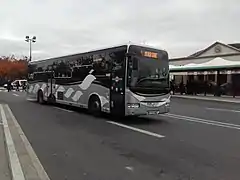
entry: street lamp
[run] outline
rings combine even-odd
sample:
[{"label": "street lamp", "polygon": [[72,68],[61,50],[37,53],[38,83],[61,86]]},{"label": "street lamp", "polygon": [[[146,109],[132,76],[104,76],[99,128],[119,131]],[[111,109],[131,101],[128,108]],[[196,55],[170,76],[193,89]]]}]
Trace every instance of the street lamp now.
[{"label": "street lamp", "polygon": [[26,37],[25,41],[28,42],[29,42],[30,50],[29,63],[31,61],[32,57],[32,43],[35,43],[36,41],[36,36],[34,36],[31,38],[28,37],[30,36],[26,36]]}]

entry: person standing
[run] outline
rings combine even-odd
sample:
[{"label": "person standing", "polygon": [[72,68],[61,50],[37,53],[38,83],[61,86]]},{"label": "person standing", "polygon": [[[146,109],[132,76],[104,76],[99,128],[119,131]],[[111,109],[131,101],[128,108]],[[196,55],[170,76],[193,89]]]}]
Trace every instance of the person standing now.
[{"label": "person standing", "polygon": [[205,79],[203,86],[204,90],[204,96],[206,96],[208,89],[208,83]]},{"label": "person standing", "polygon": [[9,93],[11,90],[11,81],[9,79],[7,83],[7,89]]},{"label": "person standing", "polygon": [[183,80],[180,84],[179,89],[180,87],[180,94],[183,95],[184,91],[184,87]]},{"label": "person standing", "polygon": [[235,81],[234,83],[233,81],[232,86],[233,98],[235,98],[237,93],[237,89]]},{"label": "person standing", "polygon": [[17,89],[15,90],[19,91],[20,84],[19,81],[16,81],[16,87]]},{"label": "person standing", "polygon": [[173,79],[171,82],[171,89],[173,96],[175,93],[175,84]]}]

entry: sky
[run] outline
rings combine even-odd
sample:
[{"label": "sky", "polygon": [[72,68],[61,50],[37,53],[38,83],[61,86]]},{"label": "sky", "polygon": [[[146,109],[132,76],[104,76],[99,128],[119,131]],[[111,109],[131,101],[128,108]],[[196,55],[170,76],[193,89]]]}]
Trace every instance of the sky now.
[{"label": "sky", "polygon": [[29,44],[24,41],[26,36],[37,36],[37,42],[32,45],[33,60],[35,60],[82,52],[105,47],[132,42],[141,44],[142,43],[167,50],[171,58],[187,56],[210,45],[216,41],[227,43],[240,43],[239,31],[240,27],[239,19],[240,15],[240,0],[138,0],[87,0],[89,1],[78,0],[1,0],[0,13],[0,56],[6,56],[14,54],[16,56],[29,56]]}]

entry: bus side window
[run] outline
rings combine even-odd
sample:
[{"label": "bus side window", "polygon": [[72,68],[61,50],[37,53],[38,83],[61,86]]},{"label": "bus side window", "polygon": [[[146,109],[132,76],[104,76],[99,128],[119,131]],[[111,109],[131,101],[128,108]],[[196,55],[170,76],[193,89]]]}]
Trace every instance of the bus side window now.
[{"label": "bus side window", "polygon": [[34,77],[33,78],[34,82],[35,80],[40,81],[48,82],[47,81],[47,76],[48,76],[46,72],[40,72],[38,73],[34,73],[33,75]]},{"label": "bus side window", "polygon": [[124,69],[125,55],[125,51],[117,51],[110,53],[109,57],[110,56],[112,60],[112,71],[118,73],[122,74]]},{"label": "bus side window", "polygon": [[72,71],[68,71],[64,72],[55,72],[54,74],[54,78],[72,78]]},{"label": "bus side window", "polygon": [[70,65],[70,64],[65,61],[62,60],[59,64],[55,64],[54,71],[54,75],[53,73],[54,78],[72,78],[72,69]]},{"label": "bus side window", "polygon": [[34,79],[34,73],[30,73],[32,74],[28,74],[28,81],[33,81]]}]

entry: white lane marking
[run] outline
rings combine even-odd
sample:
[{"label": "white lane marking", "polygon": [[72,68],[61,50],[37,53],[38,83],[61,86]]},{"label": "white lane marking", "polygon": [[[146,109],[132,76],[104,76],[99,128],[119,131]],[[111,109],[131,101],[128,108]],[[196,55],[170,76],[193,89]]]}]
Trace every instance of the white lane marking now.
[{"label": "white lane marking", "polygon": [[25,100],[30,101],[37,101],[37,99],[32,98],[28,98]]},{"label": "white lane marking", "polygon": [[36,154],[27,138],[21,128],[15,117],[12,112],[9,106],[7,105],[5,105],[8,111],[10,116],[13,121],[16,128],[20,136],[27,151],[37,172],[40,179],[41,180],[50,180],[50,178],[48,176]]},{"label": "white lane marking", "polygon": [[68,112],[71,112],[72,114],[73,111],[66,109],[57,107],[53,107],[56,109]]},{"label": "white lane marking", "polygon": [[14,93],[13,95],[15,96],[19,96],[19,95]]},{"label": "white lane marking", "polygon": [[210,97],[212,98],[206,97],[202,97],[190,96],[186,96],[175,95],[171,96],[174,98],[174,97],[178,98],[189,99],[199,100],[210,101],[225,102],[230,103],[234,103],[239,104],[240,102],[238,99],[232,99],[234,100],[230,99],[223,99],[225,98],[221,99],[216,98]]},{"label": "white lane marking", "polygon": [[138,132],[148,135],[159,138],[162,138],[166,136],[164,136],[159,134],[144,130],[140,129],[130,126],[129,126],[119,123],[111,121],[107,121],[107,123],[113,124],[118,126],[132,130]]},{"label": "white lane marking", "polygon": [[225,123],[217,121],[209,120],[198,118],[185,116],[173,114],[162,114],[161,116],[171,117],[172,118],[179,119],[181,120],[194,122],[199,123],[207,124],[221,127],[235,129],[240,130],[240,125],[228,123]]},{"label": "white lane marking", "polygon": [[240,127],[240,124],[225,123],[223,122],[212,120],[210,120],[199,118],[187,116],[185,116],[174,114],[169,114],[167,115],[180,117],[184,118],[188,118],[200,121],[208,122],[213,123],[225,125],[229,126],[233,126]]},{"label": "white lane marking", "polygon": [[240,111],[238,110],[225,109],[215,108],[205,108],[208,110],[218,111],[231,112],[236,113],[240,113]]},{"label": "white lane marking", "polygon": [[1,116],[3,124],[4,131],[5,137],[8,153],[10,163],[10,167],[12,175],[13,180],[25,180],[25,179],[20,162],[17,154],[13,140],[11,134],[8,124],[7,120],[6,115],[5,113],[2,105],[0,105]]},{"label": "white lane marking", "polygon": [[134,168],[130,166],[127,166],[124,168],[130,171],[134,171]]}]

